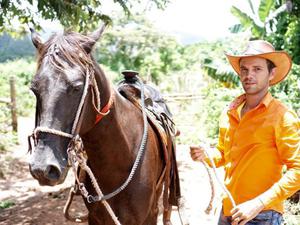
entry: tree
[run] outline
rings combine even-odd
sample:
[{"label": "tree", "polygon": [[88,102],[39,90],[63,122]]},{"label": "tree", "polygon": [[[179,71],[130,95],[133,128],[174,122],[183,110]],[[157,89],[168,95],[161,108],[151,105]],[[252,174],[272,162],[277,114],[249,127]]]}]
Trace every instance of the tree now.
[{"label": "tree", "polygon": [[0,63],[9,60],[11,60],[19,58],[24,58],[33,57],[35,54],[35,50],[36,50],[33,46],[31,41],[28,36],[24,36],[23,38],[17,40],[10,37],[8,34],[4,33],[0,38]]},{"label": "tree", "polygon": [[[292,58],[294,65],[288,77],[284,81],[273,87],[271,90],[273,94],[292,106],[296,110],[300,109],[299,101],[300,95],[298,81],[300,77],[300,35],[299,37],[300,29],[300,24],[299,20],[300,10],[300,0],[261,0],[257,11],[255,11],[251,0],[248,0],[249,5],[252,10],[252,14],[250,15],[235,7],[232,8],[232,13],[240,19],[240,24],[232,28],[232,31],[236,32],[243,31],[250,28],[252,33],[252,38],[261,38],[268,41],[274,45],[275,49],[279,50],[283,49],[288,52]],[[255,15],[259,15],[260,22],[254,21]],[[264,26],[257,26],[261,21]],[[279,11],[281,13],[274,13]],[[292,5],[288,5],[291,3],[292,1]],[[285,9],[287,10],[280,10]]]},{"label": "tree", "polygon": [[186,61],[183,56],[183,47],[173,37],[163,34],[154,28],[152,24],[147,21],[143,16],[135,16],[130,19],[126,18],[122,18],[115,22],[113,27],[109,28],[103,36],[103,38],[96,49],[96,58],[100,63],[110,67],[114,71],[119,73],[123,70],[128,69],[139,71],[142,77],[157,83],[165,76],[169,75],[173,71],[179,71],[186,67]]},{"label": "tree", "polygon": [[299,20],[300,10],[300,0],[261,0],[259,6],[257,10],[254,9],[252,1],[248,0],[250,12],[246,12],[238,8],[233,6],[231,10],[232,14],[238,18],[240,22],[231,28],[232,33],[236,33],[247,30],[251,30],[252,38],[260,39],[264,39],[270,41],[274,45],[276,49],[285,49],[292,56],[293,62],[299,65],[300,63],[300,35],[299,37],[300,29],[300,24]]},{"label": "tree", "polygon": [[[291,56],[294,63],[300,66],[300,23],[299,19],[300,11],[300,0],[292,0],[292,12],[279,14],[276,20],[276,32],[272,33],[268,38],[269,41],[272,42],[277,49],[285,49]],[[276,1],[275,7],[279,7],[283,2],[282,0],[280,1]]]},{"label": "tree", "polygon": [[[100,19],[108,23],[111,20],[109,16],[102,13],[100,8],[105,0],[86,0],[82,1],[74,0],[9,0],[0,0],[0,32],[6,31],[11,32],[16,31],[16,24],[19,24],[17,32],[24,32],[27,25],[37,27],[35,28],[40,28],[40,19],[44,19],[57,20],[65,27],[80,31],[89,29],[97,25]],[[120,5],[127,15],[129,15],[131,6],[140,4],[144,1],[136,0],[115,0],[111,1]],[[148,2],[159,8],[164,8],[168,1],[169,0],[149,0]]]},{"label": "tree", "polygon": [[243,31],[250,30],[254,38],[263,38],[266,36],[267,32],[268,29],[272,29],[272,23],[266,23],[275,5],[275,1],[273,0],[261,0],[258,7],[257,12],[255,9],[253,4],[251,0],[248,0],[249,8],[252,10],[249,12],[244,11],[234,6],[232,6],[231,11],[231,13],[239,19],[240,23],[235,25],[231,28],[232,33],[237,33]]}]

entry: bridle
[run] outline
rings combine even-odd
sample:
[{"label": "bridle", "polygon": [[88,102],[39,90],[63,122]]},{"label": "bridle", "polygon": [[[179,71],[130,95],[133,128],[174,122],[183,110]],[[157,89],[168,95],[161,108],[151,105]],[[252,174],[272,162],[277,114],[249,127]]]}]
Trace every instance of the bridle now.
[{"label": "bridle", "polygon": [[[37,145],[38,135],[40,133],[48,133],[63,137],[69,138],[71,139],[75,137],[75,136],[79,134],[80,125],[79,120],[80,122],[80,116],[82,113],[83,108],[86,97],[88,93],[89,86],[91,85],[92,89],[91,88],[93,95],[93,105],[97,113],[97,115],[95,119],[95,124],[99,122],[104,116],[108,115],[110,111],[110,107],[112,106],[113,102],[113,97],[112,93],[108,102],[103,108],[102,110],[100,109],[101,105],[100,98],[100,93],[98,87],[97,82],[94,75],[91,71],[92,70],[88,68],[86,72],[84,89],[81,98],[79,105],[77,109],[75,118],[72,127],[71,133],[69,133],[59,130],[47,127],[40,126],[36,126],[33,132],[29,137],[30,138],[28,139],[33,138],[35,147]],[[30,145],[28,146],[31,146],[31,141],[29,140],[30,141]]]},{"label": "bridle", "polygon": [[[105,207],[112,218],[115,224],[119,225],[120,223],[108,203],[107,200],[113,197],[126,188],[131,181],[137,169],[144,154],[145,147],[147,140],[147,118],[144,101],[144,89],[142,80],[138,80],[138,83],[141,87],[141,106],[143,117],[144,132],[143,133],[141,142],[138,153],[129,175],[125,182],[118,188],[114,191],[104,196],[95,177],[90,169],[87,165],[87,160],[85,156],[86,154],[84,150],[82,141],[79,135],[79,131],[81,123],[81,117],[89,86],[92,85],[92,100],[93,106],[97,113],[95,120],[96,125],[105,116],[109,114],[111,106],[112,106],[114,97],[113,91],[111,91],[110,97],[108,102],[101,110],[100,94],[95,76],[91,66],[86,71],[85,83],[83,92],[72,127],[71,133],[69,133],[59,130],[47,127],[37,126],[37,117],[38,113],[36,113],[36,126],[32,134],[28,136],[29,148],[29,152],[31,152],[31,139],[33,139],[35,147],[37,145],[38,135],[40,133],[48,133],[71,139],[69,143],[67,152],[68,154],[68,159],[70,166],[72,166],[76,181],[75,184],[89,203],[100,201]],[[83,170],[87,172],[91,179],[92,184],[97,193],[97,196],[89,195],[83,183],[81,183],[77,173],[78,171],[78,166]],[[71,203],[73,197],[71,196],[66,204],[64,211],[66,217],[71,220],[75,221],[80,219],[73,220],[67,212]],[[73,190],[70,191],[71,195],[74,195]]]},{"label": "bridle", "polygon": [[[36,112],[36,126],[32,134],[28,136],[29,152],[32,152],[31,138],[34,142],[34,146],[37,146],[38,134],[41,133],[48,133],[67,138],[71,139],[68,145],[68,162],[73,169],[75,177],[75,186],[79,186],[78,187],[84,197],[86,197],[89,203],[88,197],[90,197],[83,183],[80,182],[77,172],[78,172],[78,166],[80,166],[83,170],[87,171],[91,178],[92,182],[94,186],[97,191],[98,195],[103,196],[102,192],[97,184],[95,184],[96,180],[92,172],[86,163],[87,159],[82,156],[84,152],[83,145],[82,141],[79,135],[79,132],[81,124],[80,115],[81,117],[84,105],[88,92],[90,85],[92,88],[92,100],[93,106],[97,113],[95,120],[95,125],[105,116],[109,114],[111,107],[113,103],[113,92],[111,92],[109,100],[107,104],[101,109],[100,91],[92,69],[90,69],[94,67],[89,66],[86,71],[85,81],[84,88],[79,105],[77,109],[75,118],[72,127],[71,133],[69,133],[59,130],[47,127],[37,126],[38,122],[38,112]],[[116,225],[121,225],[107,201],[103,200],[102,202]],[[70,203],[69,198],[64,210],[65,215],[68,219],[72,220],[74,218],[71,218],[67,211],[71,203]],[[76,218],[74,221],[75,222],[81,221],[81,218]],[[87,217],[81,217],[84,219]]]}]

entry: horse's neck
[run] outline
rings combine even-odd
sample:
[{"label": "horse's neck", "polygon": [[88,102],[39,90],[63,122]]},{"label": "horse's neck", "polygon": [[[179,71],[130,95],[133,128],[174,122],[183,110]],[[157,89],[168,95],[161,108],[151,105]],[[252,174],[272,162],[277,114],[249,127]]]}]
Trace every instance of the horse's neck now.
[{"label": "horse's neck", "polygon": [[86,142],[85,146],[94,153],[96,152],[104,157],[108,157],[113,154],[123,154],[125,157],[134,154],[141,139],[141,134],[143,130],[141,118],[141,112],[132,104],[113,89],[108,79],[104,75],[103,71],[99,68],[100,74],[96,74],[96,79],[97,81],[101,99],[101,107],[103,108],[108,102],[112,94],[113,96],[113,102],[109,114],[103,117],[103,119],[97,124],[94,127],[85,138]]}]

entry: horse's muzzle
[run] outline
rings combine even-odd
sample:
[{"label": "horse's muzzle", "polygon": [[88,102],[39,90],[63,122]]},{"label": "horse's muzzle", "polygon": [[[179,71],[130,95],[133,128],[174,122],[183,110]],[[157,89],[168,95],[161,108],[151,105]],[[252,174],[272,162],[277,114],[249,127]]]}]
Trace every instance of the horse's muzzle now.
[{"label": "horse's muzzle", "polygon": [[37,179],[40,185],[46,185],[53,186],[62,183],[64,180],[64,178],[62,178],[62,173],[59,167],[53,164],[49,164],[44,166],[40,165],[32,164],[32,162],[29,166],[30,172],[35,179]]}]

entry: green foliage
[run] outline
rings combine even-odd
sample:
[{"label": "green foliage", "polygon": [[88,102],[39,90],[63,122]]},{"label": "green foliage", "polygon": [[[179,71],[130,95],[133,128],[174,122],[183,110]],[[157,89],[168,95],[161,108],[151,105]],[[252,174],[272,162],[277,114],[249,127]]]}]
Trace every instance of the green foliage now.
[{"label": "green foliage", "polygon": [[12,133],[11,122],[11,114],[10,109],[8,106],[8,105],[2,103],[1,105],[0,103],[0,134],[1,132],[0,139],[0,152],[4,152],[5,151],[10,147],[11,147],[16,144],[17,144],[17,137],[16,133]]},{"label": "green foliage", "polygon": [[119,73],[123,70],[129,69],[139,71],[141,76],[156,83],[162,80],[164,76],[169,74],[173,71],[182,70],[186,65],[186,60],[183,59],[183,49],[174,38],[163,34],[154,29],[153,25],[148,22],[141,16],[131,17],[130,20],[122,18],[109,30],[104,34],[103,38],[96,49],[96,60],[108,66],[117,73]]},{"label": "green foliage", "polygon": [[222,113],[228,106],[231,101],[242,93],[243,93],[241,89],[231,89],[223,87],[217,82],[210,81],[208,86],[203,90],[203,95],[204,93],[203,99],[204,99],[202,107],[196,115],[199,120],[202,120],[201,124],[203,124],[202,129],[207,130],[207,138],[212,140],[216,140],[218,136],[219,126],[219,119]]},{"label": "green foliage", "polygon": [[232,6],[231,11],[231,13],[239,19],[240,23],[235,25],[230,28],[231,32],[236,33],[243,31],[250,30],[254,38],[263,38],[267,33],[267,29],[271,29],[272,27],[270,23],[265,24],[269,16],[274,8],[274,4],[275,4],[274,0],[261,0],[259,6],[257,10],[258,11],[254,10],[253,4],[251,0],[248,0],[248,3],[251,10],[251,12],[246,12],[234,6]]},{"label": "green foliage", "polygon": [[[293,7],[291,12],[284,11],[276,15],[274,18],[270,19],[270,17],[274,11],[279,8],[284,4],[286,4],[285,0],[261,0],[257,10],[254,10],[253,5],[251,0],[248,0],[249,5],[252,13],[242,11],[242,10],[236,7],[232,7],[231,11],[233,15],[239,19],[240,23],[235,25],[231,28],[231,32],[236,33],[241,32],[247,30],[251,30],[252,38],[261,39],[265,39],[273,44],[276,49],[279,50],[284,49],[291,55],[293,62],[299,65],[300,63],[300,34],[300,24],[299,20],[300,10],[300,0],[293,0],[292,3]],[[261,20],[259,21],[254,18],[258,18]]]},{"label": "green foliage", "polygon": [[7,34],[6,33],[1,36],[0,37],[0,62],[4,62],[8,60],[11,60],[19,58],[29,57],[33,57],[35,52],[35,49],[30,39],[26,36],[21,39],[14,39]]},{"label": "green foliage", "polygon": [[[11,32],[25,33],[27,25],[33,26],[40,29],[40,19],[58,20],[64,27],[71,28],[79,31],[88,30],[98,25],[99,20],[107,22],[111,22],[111,18],[107,15],[102,13],[101,11],[104,1],[96,0],[74,1],[76,0],[58,0],[54,1],[38,0],[40,1],[32,0],[15,1],[5,0],[0,1],[0,32],[6,31]],[[130,13],[130,8],[136,4],[141,4],[141,0],[114,0],[110,3],[117,3],[125,12],[128,16]],[[151,0],[147,3],[151,3],[160,8],[164,8],[169,1],[167,0]],[[19,27],[15,25],[19,23]]]},{"label": "green foliage", "polygon": [[225,55],[225,51],[228,54],[235,54],[236,52],[240,53],[241,49],[244,49],[245,44],[249,37],[242,35],[235,35],[233,37],[211,43],[204,43],[198,46],[199,48],[198,50],[202,53],[198,59],[199,61],[201,60],[203,71],[209,76],[215,80],[220,82],[224,87],[233,88],[238,87],[240,83],[239,78],[229,63]]},{"label": "green foliage", "polygon": [[260,0],[259,10],[258,8],[258,13],[259,17],[262,22],[265,22],[269,15],[270,15],[272,8],[273,10],[274,4],[274,0],[262,0],[261,2]]},{"label": "green foliage", "polygon": [[4,200],[6,201],[1,201],[0,204],[0,209],[4,209],[9,208],[15,205],[15,202],[14,202],[10,200]]},{"label": "green foliage", "polygon": [[[300,0],[292,0],[293,7],[290,13],[286,12],[279,14],[276,23],[276,32],[269,35],[268,40],[273,43],[276,49],[283,49],[287,51],[291,55],[293,62],[299,65],[300,63],[300,34],[299,36],[300,30],[300,24],[299,20],[300,10]],[[277,5],[275,6],[279,7],[282,1],[278,1]]]},{"label": "green foliage", "polygon": [[291,71],[285,80],[271,88],[271,92],[274,96],[278,98],[287,105],[294,109],[295,111],[299,113],[300,111],[300,94],[299,90],[300,86],[299,80],[300,74],[300,66],[295,64],[294,64],[291,70]]},{"label": "green foliage", "polygon": [[0,97],[10,98],[9,80],[11,76],[15,76],[16,78],[17,105],[18,115],[24,116],[29,115],[34,104],[34,100],[32,99],[32,95],[29,90],[29,86],[33,75],[35,72],[35,63],[32,61],[23,59],[19,59],[21,60],[10,61],[0,64]]},{"label": "green foliage", "polygon": [[235,16],[239,18],[240,22],[240,24],[237,24],[230,28],[231,32],[235,33],[246,30],[251,29],[252,33],[257,35],[260,36],[266,31],[260,27],[255,21],[254,19],[256,15],[249,15],[241,10],[234,6],[232,6],[231,11],[231,13]]},{"label": "green foliage", "polygon": [[[225,67],[223,66],[225,65],[224,63],[219,66],[217,65],[210,65],[208,64],[204,66],[204,70],[206,73],[208,75],[215,80],[219,81],[219,82],[223,83],[224,86],[227,87],[231,88],[236,87],[240,84],[239,78],[236,74],[229,66]],[[217,60],[213,62],[215,63]]]},{"label": "green foliage", "polygon": [[[5,63],[0,64],[0,94],[1,98],[10,99],[10,91],[9,80],[11,76],[15,76],[16,83],[16,87],[17,99],[16,98],[17,106],[17,112],[18,116],[27,116],[33,112],[33,108],[35,103],[35,100],[29,90],[30,81],[35,69],[35,65],[32,61],[28,61],[23,59],[13,61],[9,61]],[[5,151],[10,147],[17,143],[17,135],[14,133],[12,133],[11,122],[11,118],[10,109],[8,105],[1,103],[0,106],[0,134],[1,132],[0,141],[0,151]]]}]

